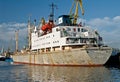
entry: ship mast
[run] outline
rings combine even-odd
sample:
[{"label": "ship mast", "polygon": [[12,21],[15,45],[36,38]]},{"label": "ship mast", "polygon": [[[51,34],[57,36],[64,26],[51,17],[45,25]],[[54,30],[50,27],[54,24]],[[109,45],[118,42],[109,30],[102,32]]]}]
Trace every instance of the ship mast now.
[{"label": "ship mast", "polygon": [[31,30],[30,21],[30,17],[29,15],[28,26],[28,49],[31,49]]},{"label": "ship mast", "polygon": [[17,30],[15,31],[15,35],[16,47],[16,52],[18,52],[18,34],[19,30]]},{"label": "ship mast", "polygon": [[56,7],[57,9],[57,7],[53,2],[50,6],[52,10],[51,14],[49,16],[49,21],[54,22],[54,8]]}]

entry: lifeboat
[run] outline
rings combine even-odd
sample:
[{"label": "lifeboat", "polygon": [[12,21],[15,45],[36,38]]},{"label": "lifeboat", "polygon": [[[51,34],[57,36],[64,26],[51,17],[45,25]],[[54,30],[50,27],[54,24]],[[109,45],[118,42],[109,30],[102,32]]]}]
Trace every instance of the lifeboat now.
[{"label": "lifeboat", "polygon": [[47,31],[52,29],[53,25],[53,23],[51,22],[46,23],[48,24],[43,25],[41,29],[43,30],[41,31]]}]

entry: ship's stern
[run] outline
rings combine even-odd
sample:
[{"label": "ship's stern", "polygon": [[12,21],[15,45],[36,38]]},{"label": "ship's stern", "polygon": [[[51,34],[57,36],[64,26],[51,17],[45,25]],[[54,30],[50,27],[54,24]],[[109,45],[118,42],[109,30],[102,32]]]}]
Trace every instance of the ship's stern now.
[{"label": "ship's stern", "polygon": [[86,49],[87,53],[89,56],[92,62],[92,64],[99,65],[103,65],[107,62],[110,57],[112,52],[112,48],[108,47],[91,47]]}]

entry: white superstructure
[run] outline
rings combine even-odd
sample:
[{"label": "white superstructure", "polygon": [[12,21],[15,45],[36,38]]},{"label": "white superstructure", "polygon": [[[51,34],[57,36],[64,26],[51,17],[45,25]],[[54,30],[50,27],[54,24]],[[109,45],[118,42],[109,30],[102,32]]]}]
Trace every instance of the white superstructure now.
[{"label": "white superstructure", "polygon": [[51,51],[57,49],[55,48],[59,48],[59,50],[64,50],[65,47],[72,46],[79,46],[90,45],[97,46],[102,44],[102,39],[98,33],[96,33],[98,32],[86,26],[78,25],[70,25],[68,16],[64,15],[62,16],[60,16],[58,20],[58,25],[54,27],[53,27],[51,32],[46,34],[45,33],[44,35],[42,30],[37,30],[36,26],[32,34],[31,35],[31,41],[32,41],[31,45],[32,43],[31,48],[33,50],[41,50],[41,49],[46,51],[47,48],[47,51]]}]

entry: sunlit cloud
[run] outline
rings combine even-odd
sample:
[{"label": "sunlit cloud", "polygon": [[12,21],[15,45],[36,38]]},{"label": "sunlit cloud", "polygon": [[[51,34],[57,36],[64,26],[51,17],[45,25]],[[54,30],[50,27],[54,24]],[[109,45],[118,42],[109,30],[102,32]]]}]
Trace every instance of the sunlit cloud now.
[{"label": "sunlit cloud", "polygon": [[98,30],[100,32],[101,36],[103,36],[105,43],[113,47],[115,47],[120,48],[120,16],[115,16],[117,17],[109,18],[111,17],[98,18],[92,19],[88,21],[87,20],[88,25],[89,25],[93,28]]},{"label": "sunlit cloud", "polygon": [[1,35],[5,36],[4,35],[4,34],[8,34],[14,32],[16,30],[22,30],[27,28],[27,24],[25,23],[18,23],[12,22],[10,23],[4,23],[0,24],[0,33],[5,33]]},{"label": "sunlit cloud", "polygon": [[12,38],[13,42],[15,42],[15,31],[18,30],[19,30],[19,41],[23,43],[20,43],[20,45],[24,44],[25,41],[22,40],[26,40],[23,38],[26,38],[27,34],[27,24],[25,23],[21,23],[12,22],[8,23],[1,23],[0,26],[0,42],[1,40],[0,44],[1,43],[0,47],[4,45],[8,45],[7,44],[9,45]]}]

